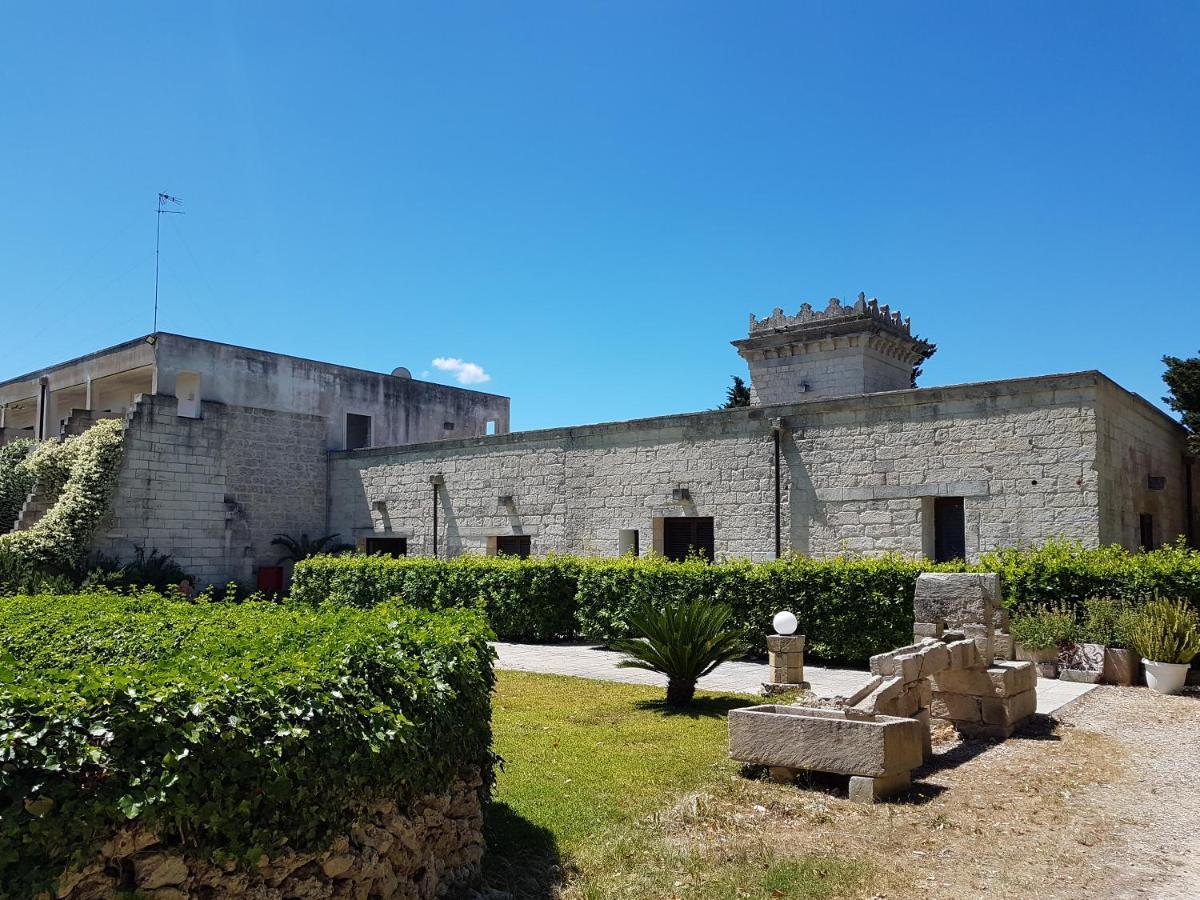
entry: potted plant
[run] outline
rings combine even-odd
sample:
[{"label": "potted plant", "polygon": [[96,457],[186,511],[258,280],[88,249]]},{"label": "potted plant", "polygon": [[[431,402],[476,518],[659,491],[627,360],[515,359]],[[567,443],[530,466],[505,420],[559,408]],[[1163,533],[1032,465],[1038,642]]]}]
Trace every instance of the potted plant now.
[{"label": "potted plant", "polygon": [[1132,642],[1134,649],[1141,655],[1147,684],[1151,689],[1164,694],[1178,693],[1184,687],[1191,660],[1200,652],[1200,616],[1182,601],[1159,600],[1148,604],[1139,611],[1133,625]]},{"label": "potted plant", "polygon": [[1078,630],[1073,614],[1065,609],[1044,607],[1033,612],[1014,616],[1008,629],[1017,645],[1017,655],[1019,659],[1032,661],[1037,665],[1039,677],[1054,678],[1058,676],[1060,646],[1073,643]]},{"label": "potted plant", "polygon": [[1103,658],[1100,680],[1105,683],[1122,686],[1132,686],[1137,680],[1140,667],[1138,654],[1131,647],[1132,635],[1137,618],[1137,613],[1126,599],[1092,598],[1085,601],[1085,619],[1083,630],[1086,640],[1103,646]]}]

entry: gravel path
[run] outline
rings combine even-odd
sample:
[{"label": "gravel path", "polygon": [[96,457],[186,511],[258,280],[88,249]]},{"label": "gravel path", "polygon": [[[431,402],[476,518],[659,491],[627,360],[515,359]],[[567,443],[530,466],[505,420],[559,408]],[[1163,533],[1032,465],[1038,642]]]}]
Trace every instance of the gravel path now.
[{"label": "gravel path", "polygon": [[1111,817],[1115,828],[1115,841],[1094,855],[1094,863],[1104,871],[1103,888],[1090,896],[1116,898],[1143,897],[1165,900],[1200,898],[1200,693],[1192,691],[1180,696],[1160,696],[1147,690],[1102,688],[1087,696],[1061,718],[1079,730],[1102,733],[1117,740],[1126,754],[1118,777],[1106,783],[1091,785],[1080,799]]}]

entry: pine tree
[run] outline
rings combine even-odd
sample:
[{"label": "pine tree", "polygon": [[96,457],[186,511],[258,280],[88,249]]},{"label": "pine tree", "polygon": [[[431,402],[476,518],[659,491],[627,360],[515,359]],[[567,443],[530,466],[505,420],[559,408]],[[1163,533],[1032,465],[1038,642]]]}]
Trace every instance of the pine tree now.
[{"label": "pine tree", "polygon": [[1192,453],[1200,455],[1200,356],[1183,359],[1171,356],[1164,356],[1162,361],[1167,368],[1162,377],[1169,389],[1169,394],[1163,398],[1172,410],[1180,414],[1181,420],[1190,433],[1189,444]]},{"label": "pine tree", "polygon": [[724,409],[730,409],[742,407],[749,407],[751,403],[750,391],[743,380],[740,376],[734,375],[732,379],[733,384],[727,389],[726,402],[719,408]]}]

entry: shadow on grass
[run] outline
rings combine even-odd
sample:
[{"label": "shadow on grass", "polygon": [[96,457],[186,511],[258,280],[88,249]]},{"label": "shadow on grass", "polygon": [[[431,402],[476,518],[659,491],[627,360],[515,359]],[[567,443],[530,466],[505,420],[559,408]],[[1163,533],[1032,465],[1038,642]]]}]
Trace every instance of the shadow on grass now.
[{"label": "shadow on grass", "polygon": [[697,696],[689,706],[672,706],[667,704],[665,699],[637,701],[634,705],[638,710],[658,712],[665,716],[675,716],[695,719],[704,718],[726,718],[730,710],[751,706],[763,701],[727,696],[715,696],[711,697]]},{"label": "shadow on grass", "polygon": [[484,827],[487,848],[483,862],[483,880],[486,887],[510,894],[515,898],[547,899],[555,897],[563,879],[563,864],[554,834],[548,829],[533,823],[518,814],[506,803],[493,801],[486,809]]}]

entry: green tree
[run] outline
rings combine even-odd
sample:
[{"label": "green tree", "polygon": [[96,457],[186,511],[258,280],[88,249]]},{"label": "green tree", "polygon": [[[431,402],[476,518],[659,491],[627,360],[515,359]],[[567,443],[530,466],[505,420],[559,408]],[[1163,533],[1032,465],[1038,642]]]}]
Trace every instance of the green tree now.
[{"label": "green tree", "polygon": [[751,398],[750,391],[741,376],[733,375],[732,384],[727,390],[726,400],[720,409],[731,409],[751,406]]},{"label": "green tree", "polygon": [[1171,356],[1163,356],[1163,362],[1167,368],[1162,377],[1168,387],[1170,393],[1163,398],[1172,410],[1180,414],[1181,420],[1190,433],[1189,444],[1192,453],[1200,455],[1200,356],[1183,359]]}]

